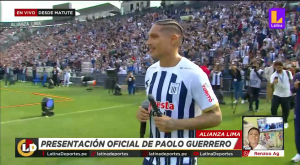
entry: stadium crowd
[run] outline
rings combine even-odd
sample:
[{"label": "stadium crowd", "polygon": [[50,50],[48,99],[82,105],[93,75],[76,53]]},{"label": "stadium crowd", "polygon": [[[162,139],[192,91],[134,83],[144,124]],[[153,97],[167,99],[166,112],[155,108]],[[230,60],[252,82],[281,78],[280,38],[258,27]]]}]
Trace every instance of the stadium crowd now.
[{"label": "stadium crowd", "polygon": [[[187,8],[185,10],[169,9],[163,9],[159,12],[142,15],[138,14],[134,17],[111,18],[96,19],[68,24],[57,25],[41,30],[37,30],[30,38],[12,45],[2,52],[1,65],[8,64],[18,68],[23,66],[53,66],[57,65],[63,69],[68,65],[80,72],[81,62],[86,61],[90,61],[93,67],[93,72],[105,72],[105,68],[119,66],[120,70],[120,74],[126,74],[130,71],[136,74],[144,74],[146,70],[154,61],[147,52],[147,46],[144,44],[147,39],[147,34],[153,23],[157,20],[167,18],[177,19],[185,30],[185,41],[179,53],[199,65],[209,74],[208,70],[213,68],[213,64],[218,63],[223,68],[225,73],[228,71],[229,63],[234,63],[241,67],[246,66],[254,61],[260,60],[264,61],[262,66],[268,66],[272,60],[281,60],[288,65],[292,62],[298,67],[296,56],[295,48],[300,41],[299,32],[300,24],[300,19],[299,14],[293,14],[286,18],[286,29],[282,30],[274,30],[268,28],[268,9],[276,7],[282,6],[283,2],[274,2],[270,1],[264,2],[255,1],[251,2],[238,2],[229,6],[220,5],[216,6],[207,6],[199,9]],[[8,34],[22,32],[22,30],[18,29],[14,31],[8,29],[1,33],[0,42],[5,42]]]}]

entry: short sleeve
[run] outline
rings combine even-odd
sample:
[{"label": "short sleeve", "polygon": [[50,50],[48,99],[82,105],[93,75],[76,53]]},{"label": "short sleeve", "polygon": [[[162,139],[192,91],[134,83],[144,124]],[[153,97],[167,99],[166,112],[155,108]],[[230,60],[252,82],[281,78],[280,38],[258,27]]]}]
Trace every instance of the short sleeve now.
[{"label": "short sleeve", "polygon": [[209,79],[205,76],[204,75],[205,73],[203,72],[198,75],[194,75],[190,83],[191,90],[192,96],[196,103],[200,108],[203,112],[206,111],[208,111],[212,109],[216,106],[218,106],[218,100],[210,84]]},{"label": "short sleeve", "polygon": [[289,70],[288,72],[289,76],[289,80],[293,80],[293,76],[291,72]]},{"label": "short sleeve", "polygon": [[273,73],[270,77],[270,83],[273,83],[274,82],[275,74]]}]

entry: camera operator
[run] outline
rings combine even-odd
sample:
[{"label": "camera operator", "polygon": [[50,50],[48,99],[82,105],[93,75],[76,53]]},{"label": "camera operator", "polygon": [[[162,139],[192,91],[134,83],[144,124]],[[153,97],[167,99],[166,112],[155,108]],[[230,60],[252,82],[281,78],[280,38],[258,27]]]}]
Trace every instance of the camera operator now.
[{"label": "camera operator", "polygon": [[253,102],[255,102],[255,111],[258,111],[259,105],[259,94],[261,86],[261,83],[263,79],[263,70],[259,68],[259,63],[254,63],[253,62],[252,67],[250,74],[250,78],[249,82],[250,82],[249,86],[250,90],[250,96],[249,107],[249,111],[253,111]]},{"label": "camera operator", "polygon": [[128,93],[129,95],[134,94],[135,94],[135,78],[130,71],[126,79],[126,80],[128,87]]},{"label": "camera operator", "polygon": [[218,63],[214,66],[213,71],[214,72],[211,72],[210,76],[211,80],[211,84],[214,91],[219,101],[219,104],[225,104],[225,102],[223,102],[224,95],[223,94],[222,90],[223,84],[222,73],[220,69],[220,65]]},{"label": "camera operator", "polygon": [[283,63],[280,61],[276,61],[274,64],[275,69],[276,67],[276,72],[273,73],[270,78],[270,82],[274,90],[271,108],[271,112],[273,116],[277,115],[278,108],[280,104],[282,108],[282,113],[284,125],[285,128],[288,128],[288,122],[287,120],[289,115],[290,107],[290,96],[291,98],[290,83],[291,83],[293,78],[291,73],[287,70],[283,70]]}]

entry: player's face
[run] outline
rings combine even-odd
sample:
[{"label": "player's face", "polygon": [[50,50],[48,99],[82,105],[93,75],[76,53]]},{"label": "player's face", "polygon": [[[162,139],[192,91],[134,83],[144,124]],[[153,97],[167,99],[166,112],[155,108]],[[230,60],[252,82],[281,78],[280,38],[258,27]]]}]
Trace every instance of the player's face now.
[{"label": "player's face", "polygon": [[171,44],[170,43],[170,39],[167,34],[164,34],[161,30],[161,26],[157,25],[153,25],[149,32],[149,37],[146,43],[149,49],[149,52],[153,58],[157,58],[161,57],[164,53],[165,52],[167,52]]},{"label": "player's face", "polygon": [[250,131],[248,135],[248,139],[251,145],[252,144],[258,144],[259,140],[259,132],[258,131],[253,129],[253,130]]}]

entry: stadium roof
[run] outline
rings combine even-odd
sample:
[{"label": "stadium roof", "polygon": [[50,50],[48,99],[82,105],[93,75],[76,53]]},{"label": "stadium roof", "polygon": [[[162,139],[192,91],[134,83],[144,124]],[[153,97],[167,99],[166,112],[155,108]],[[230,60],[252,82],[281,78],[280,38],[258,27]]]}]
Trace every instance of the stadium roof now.
[{"label": "stadium roof", "polygon": [[103,4],[98,5],[94,6],[93,6],[86,8],[78,10],[76,11],[80,13],[80,15],[87,15],[97,13],[104,12],[108,12],[112,11],[116,12],[120,12],[120,9],[119,8],[115,6],[110,3],[105,3]]}]

